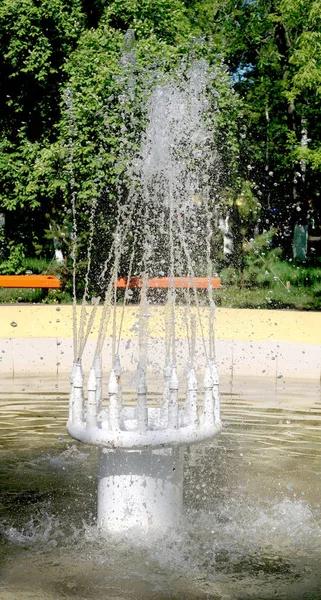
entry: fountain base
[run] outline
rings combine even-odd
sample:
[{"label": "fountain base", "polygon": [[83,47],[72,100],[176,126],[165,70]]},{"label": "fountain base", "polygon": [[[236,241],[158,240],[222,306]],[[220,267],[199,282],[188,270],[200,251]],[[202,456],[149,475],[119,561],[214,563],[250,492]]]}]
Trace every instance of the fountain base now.
[{"label": "fountain base", "polygon": [[183,447],[151,450],[113,450],[102,448],[99,452],[98,492],[98,527],[103,532],[122,532],[134,528],[145,532],[149,530],[158,531],[177,525],[182,512],[183,504]]}]

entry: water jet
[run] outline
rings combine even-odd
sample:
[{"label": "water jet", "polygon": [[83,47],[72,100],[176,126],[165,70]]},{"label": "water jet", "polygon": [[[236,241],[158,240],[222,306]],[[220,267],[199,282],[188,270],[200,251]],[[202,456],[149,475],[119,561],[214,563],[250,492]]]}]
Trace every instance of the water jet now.
[{"label": "water jet", "polygon": [[[183,507],[183,447],[213,439],[220,431],[219,381],[215,358],[213,289],[220,284],[213,272],[212,249],[212,212],[219,168],[219,157],[212,143],[213,131],[209,130],[207,93],[209,65],[200,59],[184,70],[184,78],[167,79],[156,84],[145,105],[146,130],[141,140],[140,148],[127,164],[129,187],[127,195],[119,200],[115,231],[108,258],[101,266],[100,281],[104,283],[103,308],[96,349],[88,379],[86,401],[81,360],[98,303],[97,296],[90,311],[87,306],[95,218],[97,203],[92,203],[85,289],[80,309],[76,301],[77,210],[75,193],[72,197],[74,231],[73,235],[74,283],[74,364],[71,379],[70,408],[68,432],[76,441],[99,446],[98,525],[101,530],[121,531],[134,527],[163,530],[178,521]],[[136,361],[136,402],[134,406],[127,406],[122,391],[122,378],[119,349],[122,332],[122,317],[119,324],[116,317],[117,290],[124,289],[123,306],[130,301],[130,294],[133,287],[139,289],[138,350]],[[165,334],[163,386],[158,390],[161,399],[156,407],[148,401],[148,367],[153,350],[149,325],[150,289],[164,288],[167,294],[164,327]],[[186,306],[183,317],[189,346],[184,368],[178,374],[176,329],[178,321],[177,304]],[[112,320],[111,370],[106,395],[102,375],[101,359],[107,325]],[[202,364],[196,364],[196,339],[202,346]],[[128,97],[134,96],[133,79],[129,72]],[[131,71],[133,63],[132,43],[127,67]],[[202,389],[199,389],[198,369],[202,369]],[[128,265],[126,274],[121,270],[124,263]],[[126,63],[126,43],[122,60]],[[125,121],[121,128],[126,136]],[[72,110],[71,94],[68,107]],[[124,94],[120,102],[127,103]],[[206,313],[204,331],[204,309]]]}]

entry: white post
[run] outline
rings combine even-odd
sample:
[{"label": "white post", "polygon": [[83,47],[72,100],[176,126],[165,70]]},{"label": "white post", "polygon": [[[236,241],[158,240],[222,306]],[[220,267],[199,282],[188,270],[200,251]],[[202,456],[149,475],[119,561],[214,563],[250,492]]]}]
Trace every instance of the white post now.
[{"label": "white post", "polygon": [[114,370],[111,371],[108,389],[109,397],[109,419],[110,427],[113,431],[119,429],[119,420],[120,414],[119,416],[118,395],[118,385],[116,377]]},{"label": "white post", "polygon": [[121,372],[122,372],[121,367],[120,358],[118,354],[116,354],[114,358],[113,369],[114,370],[118,386],[118,392],[117,396],[118,400],[119,411],[121,411],[122,405],[122,393]]},{"label": "white post", "polygon": [[169,394],[168,417],[168,427],[175,429],[178,427],[178,397],[179,381],[177,375],[176,368],[174,367],[172,368],[171,377],[169,383]]},{"label": "white post", "polygon": [[186,420],[188,424],[194,424],[196,425],[199,420],[197,399],[197,395],[198,385],[194,369],[192,367],[189,371],[187,381],[187,390],[185,406],[185,410]]},{"label": "white post", "polygon": [[95,369],[96,368],[92,367],[89,374],[88,383],[87,411],[86,420],[86,426],[88,427],[97,426],[97,412],[96,393],[97,389],[96,380]]},{"label": "white post", "polygon": [[76,362],[73,386],[72,411],[71,409],[72,417],[72,423],[82,423],[83,421],[84,406],[83,387],[83,377],[81,364],[80,360]]},{"label": "white post", "polygon": [[120,532],[135,528],[140,532],[155,531],[163,532],[166,528],[177,526],[183,507],[183,448],[167,448],[158,450],[129,451],[100,449],[98,481],[98,527],[103,532]]},{"label": "white post", "polygon": [[214,422],[214,404],[213,387],[213,383],[211,367],[207,366],[205,371],[204,382],[204,419],[207,424],[212,425]]},{"label": "white post", "polygon": [[138,365],[137,372],[138,381],[137,382],[137,406],[138,426],[138,430],[142,432],[146,432],[148,428],[148,418],[147,399],[147,395],[146,376],[144,368]]},{"label": "white post", "polygon": [[162,428],[166,428],[168,421],[168,417],[169,395],[169,384],[171,377],[172,367],[170,362],[167,358],[163,371],[164,383],[163,398],[161,408],[161,413],[160,417]]},{"label": "white post", "polygon": [[214,360],[211,364],[211,373],[213,384],[213,389],[214,411],[214,420],[215,424],[221,425],[220,408],[219,384],[219,376],[216,364]]},{"label": "white post", "polygon": [[70,379],[70,386],[69,405],[69,422],[73,421],[72,420],[73,397],[74,391],[74,386],[73,388],[75,374],[76,370],[76,362],[74,359],[73,364]]},{"label": "white post", "polygon": [[96,379],[96,398],[97,414],[98,418],[102,409],[102,370],[101,357],[97,355],[95,358],[94,362],[94,366]]},{"label": "white post", "polygon": [[121,374],[121,369],[120,358],[118,354],[116,354],[114,358],[114,362],[113,367],[116,377],[118,385],[120,380]]}]

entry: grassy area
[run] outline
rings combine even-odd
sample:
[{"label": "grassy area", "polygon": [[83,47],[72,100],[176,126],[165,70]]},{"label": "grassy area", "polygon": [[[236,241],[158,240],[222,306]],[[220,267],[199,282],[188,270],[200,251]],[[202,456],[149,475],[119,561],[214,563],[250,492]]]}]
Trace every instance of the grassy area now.
[{"label": "grassy area", "polygon": [[310,291],[303,288],[292,288],[288,290],[281,287],[275,287],[271,289],[257,288],[248,288],[233,285],[224,287],[215,292],[215,301],[217,306],[235,308],[250,308],[273,309],[316,310],[321,310],[321,298],[315,298]]},{"label": "grassy area", "polygon": [[68,304],[72,303],[72,299],[71,295],[63,290],[57,289],[39,289],[17,288],[0,288],[0,304],[3,303],[13,304],[18,303],[34,303],[57,304]]},{"label": "grassy area", "polygon": [[222,287],[214,294],[218,306],[241,308],[254,308],[279,309],[286,308],[300,310],[321,310],[321,263],[311,266],[282,260],[278,255],[278,251],[274,250],[266,253],[261,253],[249,259],[244,269],[243,273],[231,267],[222,270],[220,274]]},{"label": "grassy area", "polygon": [[14,288],[0,288],[0,303],[17,303],[21,302],[26,303],[37,303],[42,301],[43,293],[42,289],[28,289],[20,288],[22,289]]},{"label": "grassy area", "polygon": [[[72,298],[70,294],[62,289],[39,289],[17,288],[0,288],[0,303],[72,303]],[[28,257],[22,257],[19,263],[19,267],[15,269],[10,267],[3,269],[4,273],[17,274],[21,275],[26,274],[38,274],[55,275],[59,276],[61,273],[61,266],[54,261],[50,261],[44,258]]]},{"label": "grassy area", "polygon": [[[230,266],[221,270],[219,274],[221,281],[221,289],[215,291],[215,299],[217,306],[237,308],[293,309],[298,310],[321,310],[321,263],[314,265],[297,265],[281,259],[277,250],[271,250],[265,253],[251,254],[246,258],[246,264],[243,272]],[[70,303],[72,299],[70,293],[63,290],[19,289],[0,289],[0,303]],[[55,263],[45,259],[33,258],[24,258],[22,272],[42,273],[59,275],[61,268]],[[161,302],[166,300],[157,296],[154,300]]]},{"label": "grassy area", "polygon": [[[291,286],[289,290],[280,285],[271,286],[270,288],[242,287],[238,285],[223,285],[221,289],[215,291],[215,301],[217,306],[235,308],[289,309],[302,310],[321,310],[321,290],[318,295],[314,295],[313,288]],[[0,303],[57,303],[68,304],[72,302],[71,295],[61,290],[21,289],[0,289]]]}]

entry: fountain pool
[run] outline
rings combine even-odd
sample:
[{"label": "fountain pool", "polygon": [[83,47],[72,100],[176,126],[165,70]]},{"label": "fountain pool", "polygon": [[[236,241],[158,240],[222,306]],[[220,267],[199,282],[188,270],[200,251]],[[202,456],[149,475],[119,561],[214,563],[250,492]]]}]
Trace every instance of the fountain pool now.
[{"label": "fountain pool", "polygon": [[68,391],[68,381],[29,378],[5,380],[1,392],[1,577],[0,600],[68,599],[151,600],[240,600],[318,600],[321,596],[321,523],[320,482],[321,448],[320,435],[321,409],[320,386],[316,383],[250,379],[231,383],[223,378],[221,390],[223,430],[221,436],[208,443],[192,447],[185,456],[185,508],[181,521],[158,538],[134,530],[122,536],[111,535],[106,539],[98,537],[96,528],[97,448],[74,443],[65,433]]}]

